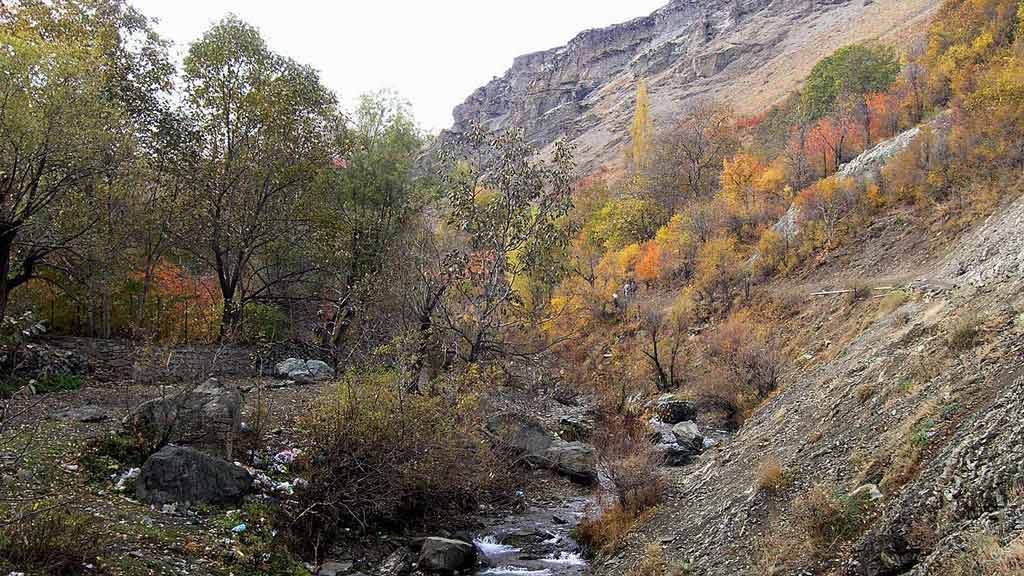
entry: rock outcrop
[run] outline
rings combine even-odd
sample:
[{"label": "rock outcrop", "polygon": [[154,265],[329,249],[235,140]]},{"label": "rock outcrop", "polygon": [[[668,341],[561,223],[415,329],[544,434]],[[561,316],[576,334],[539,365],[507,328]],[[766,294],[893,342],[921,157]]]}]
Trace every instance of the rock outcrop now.
[{"label": "rock outcrop", "polygon": [[212,377],[201,385],[147,401],[136,407],[122,422],[126,432],[143,440],[151,449],[155,450],[169,443],[194,446],[216,455],[232,458],[233,443],[240,431],[242,401],[240,392],[235,388],[227,386]]},{"label": "rock outcrop", "polygon": [[455,108],[453,132],[461,132],[476,122],[492,129],[522,128],[530,141],[542,149],[561,137],[573,142],[584,174],[620,158],[634,103],[636,79],[647,79],[654,121],[668,122],[698,98],[709,98],[732,104],[741,113],[758,113],[797,87],[818,60],[846,44],[878,37],[898,42],[917,34],[940,0],[769,0],[673,0],[653,14],[610,27],[585,31],[563,46],[518,57],[506,73],[483,86]]}]

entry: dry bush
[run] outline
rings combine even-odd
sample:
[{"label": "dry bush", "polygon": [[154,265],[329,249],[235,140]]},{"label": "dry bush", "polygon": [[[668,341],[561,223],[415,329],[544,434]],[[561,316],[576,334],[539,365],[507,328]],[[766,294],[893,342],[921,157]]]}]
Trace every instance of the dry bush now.
[{"label": "dry bush", "polygon": [[635,525],[646,520],[651,510],[639,513],[627,510],[616,504],[595,514],[589,514],[582,518],[573,531],[573,537],[583,548],[589,554],[611,554],[621,546],[625,538]]},{"label": "dry bush", "polygon": [[776,341],[765,328],[754,325],[746,315],[736,315],[723,324],[707,338],[707,354],[710,365],[697,380],[694,392],[697,399],[707,409],[721,410],[732,425],[738,427],[753,410],[777,388],[781,375],[783,360]]},{"label": "dry bush", "polygon": [[366,529],[371,526],[408,525],[421,521],[446,520],[477,509],[480,502],[507,492],[509,476],[504,459],[491,446],[484,434],[484,416],[477,400],[471,396],[406,394],[395,373],[382,370],[372,370],[361,373],[350,371],[336,387],[321,397],[297,423],[308,447],[301,471],[309,485],[297,494],[297,510],[305,512],[292,524],[291,537],[299,548],[332,538],[333,531],[347,528]]},{"label": "dry bush", "polygon": [[11,523],[0,525],[0,564],[8,563],[13,567],[41,574],[60,575],[80,574],[85,563],[95,563],[104,546],[100,532],[92,519],[62,507],[39,501],[32,510],[15,513],[16,519]]},{"label": "dry bush", "polygon": [[870,514],[871,503],[863,498],[840,494],[834,489],[818,485],[793,503],[793,512],[796,523],[814,548],[820,550],[831,547],[834,543],[851,539],[858,534],[866,527]]},{"label": "dry bush", "polygon": [[981,328],[981,321],[977,316],[969,315],[958,319],[949,326],[946,337],[948,345],[952,350],[959,352],[964,352],[976,346],[980,340]]},{"label": "dry bush", "polygon": [[1003,545],[997,537],[988,533],[979,533],[972,538],[967,549],[942,564],[934,574],[941,574],[945,576],[1024,576],[1024,537],[1018,537]]},{"label": "dry bush", "polygon": [[685,566],[679,566],[669,563],[665,555],[663,547],[657,543],[649,543],[645,548],[644,554],[636,565],[628,572],[628,576],[684,576],[688,573]]},{"label": "dry bush", "polygon": [[847,290],[846,297],[847,303],[852,305],[858,302],[863,301],[871,297],[872,291],[871,287],[863,281],[854,281],[847,284],[843,289]]},{"label": "dry bush", "polygon": [[776,494],[786,489],[791,484],[791,479],[777,458],[773,456],[765,459],[759,462],[755,470],[755,475],[756,485],[758,489],[769,494]]},{"label": "dry bush", "polygon": [[628,512],[638,513],[657,504],[660,500],[664,482],[660,469],[662,458],[650,441],[645,411],[638,406],[634,406],[621,413],[604,415],[594,439],[599,469],[608,482],[610,493],[617,506]]},{"label": "dry bush", "polygon": [[860,385],[855,390],[856,397],[861,404],[865,403],[872,397],[873,397],[876,391],[875,386],[873,383],[868,382]]},{"label": "dry bush", "polygon": [[610,506],[582,519],[574,533],[577,540],[586,549],[593,553],[599,552],[606,553],[615,550],[632,527],[660,502],[664,485],[664,480],[660,471],[661,458],[650,441],[645,411],[635,404],[630,404],[625,410],[603,415],[594,438],[600,472],[607,481],[608,492],[612,502]]},{"label": "dry bush", "polygon": [[907,294],[901,290],[896,290],[890,292],[883,297],[879,304],[879,316],[887,316],[895,311],[903,305],[908,299]]}]

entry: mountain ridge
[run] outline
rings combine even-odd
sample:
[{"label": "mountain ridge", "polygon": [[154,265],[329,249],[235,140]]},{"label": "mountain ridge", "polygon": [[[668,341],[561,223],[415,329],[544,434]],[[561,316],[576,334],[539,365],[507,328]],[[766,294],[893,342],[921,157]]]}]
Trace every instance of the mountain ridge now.
[{"label": "mountain ridge", "polygon": [[739,114],[759,113],[798,87],[815,62],[837,48],[855,42],[877,39],[903,46],[914,39],[940,2],[936,0],[718,0],[704,3],[687,0],[673,0],[652,13],[612,26],[583,30],[564,45],[518,56],[506,72],[479,88],[453,110],[452,132],[459,133],[476,123],[491,129],[522,128],[530,142],[544,150],[561,137],[574,143],[582,173],[619,163],[633,104],[636,79],[645,77],[650,92],[651,108],[656,123],[668,122],[702,97],[731,104]]}]

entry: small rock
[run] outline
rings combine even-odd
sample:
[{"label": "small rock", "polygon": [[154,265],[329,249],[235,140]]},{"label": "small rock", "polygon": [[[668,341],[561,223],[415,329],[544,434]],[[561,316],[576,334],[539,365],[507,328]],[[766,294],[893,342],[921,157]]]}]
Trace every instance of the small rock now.
[{"label": "small rock", "polygon": [[317,576],[337,576],[348,572],[352,568],[353,564],[349,562],[325,561],[317,572]]}]

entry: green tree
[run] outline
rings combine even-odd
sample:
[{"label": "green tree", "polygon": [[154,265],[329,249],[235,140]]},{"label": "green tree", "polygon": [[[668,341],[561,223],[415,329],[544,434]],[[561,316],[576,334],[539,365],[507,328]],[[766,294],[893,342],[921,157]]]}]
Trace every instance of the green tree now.
[{"label": "green tree", "polygon": [[331,290],[335,309],[328,343],[335,350],[339,347],[364,299],[380,292],[378,282],[383,268],[395,259],[410,230],[410,224],[430,199],[424,179],[414,177],[413,165],[423,150],[425,138],[415,123],[406,103],[392,93],[363,95],[355,113],[349,135],[349,154],[344,158],[339,158],[326,179],[327,196],[321,214],[324,232],[333,254]]},{"label": "green tree", "polygon": [[290,248],[313,236],[309,202],[314,183],[340,151],[339,138],[341,123],[335,96],[323,85],[317,72],[271,51],[256,29],[232,16],[217,23],[192,45],[184,61],[184,96],[186,115],[194,138],[187,199],[190,220],[184,230],[190,251],[216,272],[223,300],[221,336],[235,332],[241,322],[245,305],[280,286],[304,277],[319,269],[320,263],[297,255]]},{"label": "green tree", "polygon": [[869,94],[884,92],[894,83],[900,71],[900,66],[894,47],[878,44],[856,44],[841,48],[815,65],[807,81],[803,96],[804,108],[811,119],[815,120],[829,116],[851,115],[857,119],[861,127],[865,148],[870,147],[871,141],[870,128],[873,111],[866,98]]},{"label": "green tree", "polygon": [[[33,14],[17,9],[3,14],[0,24],[0,78],[0,248],[0,318],[6,310],[10,291],[37,275],[44,258],[70,239],[60,234],[68,217],[78,212],[66,203],[75,193],[85,203],[114,145],[120,119],[119,108],[106,96],[104,78],[95,71],[104,69],[104,54],[98,47],[81,44],[55,34],[49,38]],[[64,210],[54,211],[59,204]]]}]

